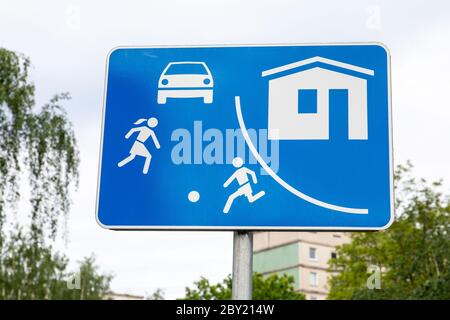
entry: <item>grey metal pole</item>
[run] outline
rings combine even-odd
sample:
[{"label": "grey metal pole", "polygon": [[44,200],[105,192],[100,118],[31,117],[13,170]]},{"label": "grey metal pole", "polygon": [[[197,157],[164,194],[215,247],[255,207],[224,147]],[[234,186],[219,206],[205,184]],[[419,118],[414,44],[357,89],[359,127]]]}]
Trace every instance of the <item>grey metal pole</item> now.
[{"label": "grey metal pole", "polygon": [[253,263],[253,236],[252,232],[244,231],[235,231],[233,237],[233,261],[232,284],[232,300],[252,300],[252,285]]}]

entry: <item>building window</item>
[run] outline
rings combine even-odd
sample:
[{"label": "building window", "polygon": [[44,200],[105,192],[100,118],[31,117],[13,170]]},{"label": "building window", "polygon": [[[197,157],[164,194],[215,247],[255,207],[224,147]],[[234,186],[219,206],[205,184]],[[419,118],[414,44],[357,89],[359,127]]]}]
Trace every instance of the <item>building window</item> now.
[{"label": "building window", "polygon": [[309,250],[309,259],[312,261],[317,261],[317,249],[313,247],[310,247]]},{"label": "building window", "polygon": [[310,272],[309,276],[310,286],[315,287],[319,286],[318,285],[318,274],[315,272]]},{"label": "building window", "polygon": [[335,252],[331,252],[331,257],[332,259],[336,259],[337,257],[337,253]]},{"label": "building window", "polygon": [[317,90],[315,89],[302,89],[298,90],[298,113],[303,114],[313,114],[317,113]]}]

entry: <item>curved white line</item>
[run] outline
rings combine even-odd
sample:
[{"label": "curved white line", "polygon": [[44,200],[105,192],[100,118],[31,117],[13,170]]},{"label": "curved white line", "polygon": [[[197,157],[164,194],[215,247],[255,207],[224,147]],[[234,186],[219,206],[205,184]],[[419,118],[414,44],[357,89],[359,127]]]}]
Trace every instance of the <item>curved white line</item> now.
[{"label": "curved white line", "polygon": [[318,200],[303,193],[296,189],[286,182],[273,171],[262,158],[253,144],[248,134],[243,118],[241,110],[240,100],[240,96],[235,96],[235,103],[237,116],[241,131],[248,146],[253,155],[268,174],[279,184],[287,190],[298,197],[306,201],[316,205],[322,207],[332,210],[338,211],[346,213],[357,214],[368,214],[368,209],[352,208],[344,207],[331,204]]}]

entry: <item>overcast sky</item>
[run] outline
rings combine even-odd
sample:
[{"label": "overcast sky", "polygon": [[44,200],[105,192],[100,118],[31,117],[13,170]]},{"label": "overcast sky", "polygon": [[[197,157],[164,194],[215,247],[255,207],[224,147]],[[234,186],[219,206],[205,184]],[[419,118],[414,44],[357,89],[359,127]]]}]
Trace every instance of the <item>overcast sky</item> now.
[{"label": "overcast sky", "polygon": [[69,218],[69,243],[63,248],[73,262],[95,252],[101,268],[116,274],[112,284],[113,291],[143,295],[159,288],[164,289],[167,298],[182,297],[185,288],[202,275],[216,282],[231,273],[232,245],[232,233],[225,232],[115,232],[102,229],[95,223],[95,204],[105,66],[108,50],[119,45],[236,44],[344,42],[381,41],[389,47],[392,57],[392,81],[394,136],[394,160],[397,165],[411,159],[416,168],[416,174],[431,179],[445,178],[447,194],[450,178],[450,106],[448,94],[450,90],[450,3],[446,1],[232,1],[60,1],[0,1],[0,46],[23,53],[30,57],[33,63],[32,78],[36,85],[36,100],[38,105],[44,104],[55,93],[69,91],[73,99],[65,105],[74,124],[81,154],[81,182]]}]

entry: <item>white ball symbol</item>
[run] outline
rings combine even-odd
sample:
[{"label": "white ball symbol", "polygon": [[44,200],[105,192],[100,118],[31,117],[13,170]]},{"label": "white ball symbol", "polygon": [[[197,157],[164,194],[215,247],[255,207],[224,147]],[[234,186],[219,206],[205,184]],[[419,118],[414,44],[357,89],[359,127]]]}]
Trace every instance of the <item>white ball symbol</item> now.
[{"label": "white ball symbol", "polygon": [[188,196],[188,200],[191,202],[195,203],[196,202],[200,199],[200,195],[199,192],[195,191],[190,191],[192,192],[189,192]]}]

